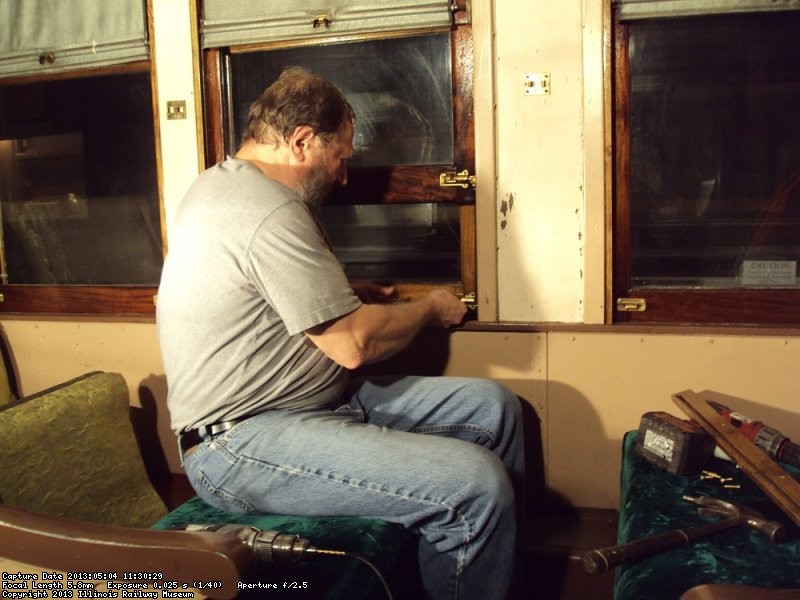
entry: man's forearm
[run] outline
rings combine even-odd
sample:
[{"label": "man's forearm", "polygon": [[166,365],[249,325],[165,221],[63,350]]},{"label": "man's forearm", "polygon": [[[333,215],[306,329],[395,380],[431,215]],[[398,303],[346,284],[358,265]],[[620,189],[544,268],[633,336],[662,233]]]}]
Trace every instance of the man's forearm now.
[{"label": "man's forearm", "polygon": [[427,297],[411,302],[401,302],[389,304],[364,304],[349,314],[307,332],[308,337],[328,356],[341,365],[351,369],[385,359],[407,347],[416,336],[433,318],[433,305]]},{"label": "man's forearm", "polygon": [[449,327],[460,323],[467,309],[454,294],[442,290],[434,290],[419,300],[387,304],[364,304],[350,313],[306,332],[309,338],[330,358],[342,366],[351,369],[385,359],[405,349],[424,326]]},{"label": "man's forearm", "polygon": [[364,320],[359,324],[363,329],[355,331],[363,350],[363,364],[368,364],[385,359],[406,348],[424,327],[433,324],[435,317],[435,311],[428,297],[417,300],[384,305],[367,305],[365,311],[357,317]]}]

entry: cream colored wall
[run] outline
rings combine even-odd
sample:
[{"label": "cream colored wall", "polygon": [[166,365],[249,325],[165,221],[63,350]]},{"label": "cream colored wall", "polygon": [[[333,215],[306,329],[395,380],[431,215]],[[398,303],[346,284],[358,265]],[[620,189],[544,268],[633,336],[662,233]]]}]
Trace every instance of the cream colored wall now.
[{"label": "cream colored wall", "polygon": [[617,507],[619,496],[620,441],[625,432],[636,429],[644,412],[662,410],[681,418],[687,418],[673,402],[671,395],[685,390],[708,391],[730,397],[730,407],[763,421],[795,440],[800,440],[800,416],[798,412],[800,381],[796,374],[800,359],[800,339],[795,337],[653,334],[616,334],[577,332],[521,333],[458,332],[453,337],[445,374],[486,376],[504,382],[529,404],[540,421],[541,445],[535,431],[530,436],[534,473],[537,461],[543,460],[548,491],[555,497],[576,506]]},{"label": "cream colored wall", "polygon": [[[638,334],[579,331],[583,323],[602,323],[604,278],[603,120],[602,61],[602,7],[592,0],[472,0],[476,46],[476,108],[479,187],[479,293],[483,319],[531,322],[557,321],[576,324],[576,332],[458,332],[453,335],[444,373],[490,376],[506,382],[529,404],[539,425],[547,482],[553,493],[578,506],[616,506],[621,433],[637,427],[642,412],[661,409],[679,415],[669,396],[684,389],[710,389],[742,398],[739,410],[764,419],[800,440],[800,379],[795,375],[800,361],[800,336],[760,337],[756,334],[723,336]],[[11,345],[24,393],[31,393],[88,370],[117,370],[127,379],[135,405],[154,398],[158,408],[157,424],[171,468],[179,469],[165,406],[166,388],[154,323],[79,319],[39,319],[3,317],[1,323]],[[160,113],[169,99],[185,99],[191,108],[195,92],[190,76],[192,50],[188,26],[190,0],[154,0]],[[197,172],[199,142],[193,122],[168,121],[161,114],[160,129],[163,157],[165,215],[168,223],[184,191]],[[528,72],[550,72],[552,91],[548,97],[524,96],[523,79]],[[506,200],[506,225],[501,226],[502,201]]]},{"label": "cream colored wall", "polygon": [[[190,0],[150,0],[152,4],[154,49],[160,145],[162,160],[162,183],[163,223],[167,233],[181,198],[188,186],[200,170],[202,160],[198,90],[196,83],[198,66],[197,57],[196,29],[191,25],[195,16]],[[186,119],[167,119],[167,101],[186,101]]]},{"label": "cream colored wall", "polygon": [[575,333],[553,333],[548,336],[548,375],[547,396],[548,480],[552,488],[575,502],[592,506],[608,506],[617,504],[620,440],[625,431],[636,429],[644,411],[662,410],[683,418],[687,418],[672,401],[671,395],[689,389],[698,392],[708,390],[735,398],[729,405],[744,414],[763,420],[795,440],[800,440],[800,416],[798,412],[800,381],[796,374],[800,359],[800,340],[796,337],[737,337],[698,335],[659,335]]},{"label": "cream colored wall", "polygon": [[[496,37],[497,173],[498,291],[501,321],[553,321],[578,322],[582,320],[583,272],[582,239],[585,234],[585,219],[583,181],[584,165],[581,129],[583,120],[582,55],[579,2],[495,2]],[[524,81],[528,73],[549,73],[551,94],[547,95],[525,95]]]},{"label": "cream colored wall", "polygon": [[[637,428],[642,413],[661,409],[683,418],[670,396],[685,389],[710,390],[737,398],[734,409],[763,420],[795,440],[800,440],[800,418],[798,414],[800,347],[799,337],[588,333],[577,331],[571,332],[454,332],[442,370],[442,374],[492,377],[510,386],[530,407],[534,460],[544,463],[547,486],[552,493],[577,506],[615,507],[618,500],[619,444],[624,432]],[[11,346],[24,393],[29,394],[90,370],[120,371],[128,382],[133,406],[155,402],[156,422],[164,453],[173,472],[181,471],[166,409],[166,386],[154,324],[77,321],[50,321],[4,318],[1,323]]]}]

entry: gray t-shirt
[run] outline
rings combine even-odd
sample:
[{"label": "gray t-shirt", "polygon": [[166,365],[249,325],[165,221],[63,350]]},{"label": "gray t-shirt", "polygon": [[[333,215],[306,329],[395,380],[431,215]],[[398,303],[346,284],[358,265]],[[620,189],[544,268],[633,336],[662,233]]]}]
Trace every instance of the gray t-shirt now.
[{"label": "gray t-shirt", "polygon": [[312,327],[355,310],[360,304],[310,211],[296,193],[265,175],[249,162],[230,158],[201,174],[184,197],[169,235],[169,246],[157,299],[158,334],[168,385],[168,404],[173,428],[176,432],[277,408],[302,408],[328,405],[338,400],[346,384],[347,372],[313,345],[303,332]]}]

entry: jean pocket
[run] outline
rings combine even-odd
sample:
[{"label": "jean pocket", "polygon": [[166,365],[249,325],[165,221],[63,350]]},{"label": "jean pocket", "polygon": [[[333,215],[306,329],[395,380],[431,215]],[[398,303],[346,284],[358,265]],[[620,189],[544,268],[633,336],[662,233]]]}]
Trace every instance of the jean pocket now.
[{"label": "jean pocket", "polygon": [[221,487],[215,486],[201,470],[196,474],[196,485],[194,486],[198,494],[207,504],[228,512],[243,514],[254,514],[258,512],[254,506],[246,500],[240,497],[230,493]]},{"label": "jean pocket", "polygon": [[345,404],[335,409],[334,414],[337,416],[350,420],[358,422],[365,422],[365,413],[363,409],[354,407],[348,404]]}]

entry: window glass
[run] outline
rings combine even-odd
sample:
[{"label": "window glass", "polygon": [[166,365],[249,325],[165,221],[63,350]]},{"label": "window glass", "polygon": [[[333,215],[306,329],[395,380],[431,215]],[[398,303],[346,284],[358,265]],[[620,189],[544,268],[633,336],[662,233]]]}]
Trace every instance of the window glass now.
[{"label": "window glass", "polygon": [[460,249],[459,206],[452,204],[402,204],[388,205],[330,206],[322,209],[322,220],[332,246],[350,278],[392,282],[413,281],[419,282],[456,281],[460,278]]},{"label": "window glass", "polygon": [[[439,33],[325,45],[291,47],[227,55],[226,64],[229,90],[227,150],[230,154],[240,143],[251,103],[287,66],[299,65],[330,79],[342,89],[356,112],[353,159],[349,161],[350,170],[347,194],[335,194],[321,211],[320,219],[336,254],[350,278],[392,282],[439,283],[461,281],[461,255],[460,206],[457,202],[435,203],[401,197],[412,186],[438,186],[438,179],[421,182],[418,174],[403,182],[402,189],[393,203],[384,203],[385,179],[393,169],[454,164],[454,140],[453,81],[450,31]],[[371,182],[366,188],[359,188],[367,179]],[[353,194],[355,188],[370,190]]]},{"label": "window glass", "polygon": [[157,285],[162,263],[162,245],[150,81],[148,72],[1,86],[0,91],[0,200],[5,284]]},{"label": "window glass", "polygon": [[798,288],[797,263],[800,258],[800,40],[800,12],[789,12],[635,21],[629,23],[630,100],[631,284],[638,287],[765,288]]},{"label": "window glass", "polygon": [[450,32],[438,34],[319,46],[301,47],[230,55],[233,123],[228,151],[238,147],[250,105],[270,82],[274,81],[285,67],[293,65],[302,66],[333,81],[343,90],[357,115],[353,158],[350,164],[354,166],[373,166],[451,164],[453,160],[453,105]]}]

